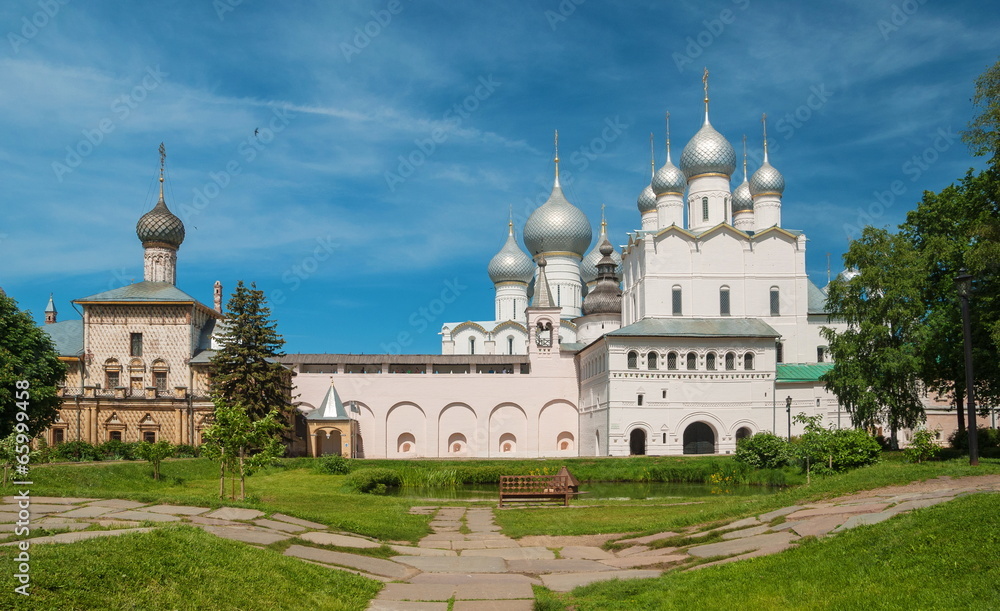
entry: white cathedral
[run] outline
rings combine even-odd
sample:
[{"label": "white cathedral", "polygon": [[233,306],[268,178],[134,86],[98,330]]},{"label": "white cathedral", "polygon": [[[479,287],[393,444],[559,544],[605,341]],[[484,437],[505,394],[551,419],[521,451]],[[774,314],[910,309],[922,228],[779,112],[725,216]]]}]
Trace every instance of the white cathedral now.
[{"label": "white cathedral", "polygon": [[[548,200],[531,214],[523,229],[524,253],[510,221],[506,243],[487,265],[496,290],[494,320],[449,323],[443,326],[441,355],[288,354],[280,360],[295,373],[294,384],[305,426],[297,427],[309,455],[336,454],[368,458],[592,456],[710,454],[732,454],[739,439],[766,430],[783,436],[802,432],[789,418],[803,411],[836,426],[850,420],[818,378],[830,368],[819,328],[836,326],[825,311],[825,293],[806,276],[806,235],[780,226],[784,178],[769,162],[765,127],[763,164],[747,179],[745,144],[742,183],[731,189],[737,158],[732,144],[710,124],[706,84],[704,123],[682,150],[679,167],[671,161],[668,130],[667,159],[638,197],[639,228],[629,233],[620,253],[612,246],[604,221],[593,249],[591,221],[562,193],[556,153],[554,185]],[[150,406],[125,391],[105,394],[103,411],[113,410],[114,428],[97,415],[76,427],[96,442],[109,438],[133,440],[127,415],[136,410],[136,434],[149,435]],[[177,405],[177,417],[163,415],[162,432],[169,437],[199,443],[200,420]],[[63,358],[101,362],[125,358],[85,344],[86,334],[64,342]],[[135,284],[173,290],[210,315],[224,317],[218,298],[214,310],[175,290],[172,274]],[[201,341],[176,368],[195,371],[210,359],[213,347]],[[70,439],[79,414],[66,406],[49,439]],[[126,338],[159,333],[155,328],[123,329],[115,332]],[[100,396],[81,373],[77,396]],[[147,251],[161,244],[139,235]],[[173,240],[167,250],[174,257],[181,240]],[[206,394],[177,386],[177,393]],[[152,386],[149,399],[163,396]]]}]

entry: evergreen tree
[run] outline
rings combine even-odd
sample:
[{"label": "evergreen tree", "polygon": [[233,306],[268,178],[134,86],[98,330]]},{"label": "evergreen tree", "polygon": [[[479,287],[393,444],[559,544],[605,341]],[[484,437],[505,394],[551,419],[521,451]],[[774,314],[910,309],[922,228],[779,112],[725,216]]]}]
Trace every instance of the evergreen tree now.
[{"label": "evergreen tree", "polygon": [[[59,358],[50,336],[36,325],[28,313],[19,310],[16,301],[0,292],[0,439],[15,431],[16,425],[24,423],[28,430],[17,430],[32,437],[44,431],[55,420],[62,400],[58,395],[58,386],[66,377],[66,368]],[[20,409],[17,385],[19,381],[27,381],[29,388],[25,411]],[[18,417],[18,413],[23,411],[27,416]]]},{"label": "evergreen tree", "polygon": [[291,397],[290,372],[276,360],[280,356],[284,341],[277,331],[277,323],[271,320],[264,292],[252,284],[248,289],[241,280],[228,303],[224,329],[219,338],[221,347],[211,359],[212,393],[213,400],[220,400],[229,405],[239,405],[254,419],[262,418],[277,409],[280,422],[286,423]]}]

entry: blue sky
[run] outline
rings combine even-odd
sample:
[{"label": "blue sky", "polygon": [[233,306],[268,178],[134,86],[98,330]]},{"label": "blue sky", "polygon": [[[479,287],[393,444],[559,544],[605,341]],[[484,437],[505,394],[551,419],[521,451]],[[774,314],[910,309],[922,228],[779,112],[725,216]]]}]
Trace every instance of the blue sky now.
[{"label": "blue sky", "polygon": [[17,0],[0,5],[0,182],[0,286],[40,320],[50,291],[63,320],[77,317],[70,301],[142,279],[142,251],[134,231],[136,220],[154,205],[159,142],[167,144],[167,204],[186,222],[187,238],[179,252],[178,286],[209,305],[216,279],[230,292],[240,279],[267,291],[288,352],[439,353],[439,327],[446,321],[493,318],[493,290],[485,266],[505,239],[508,210],[512,207],[519,228],[552,187],[552,131],[558,128],[565,193],[597,226],[604,203],[614,244],[640,225],[635,200],[649,180],[649,132],[655,132],[657,166],[664,162],[664,112],[670,110],[674,159],[701,124],[702,67],[710,68],[711,121],[737,148],[746,133],[754,172],[762,145],[760,113],[768,113],[772,163],[786,176],[781,224],[808,233],[808,273],[821,287],[826,281],[828,252],[836,275],[849,238],[864,224],[896,226],[927,190],[938,191],[981,163],[957,137],[974,112],[970,102],[975,77],[996,61],[1000,13],[977,2],[880,1],[785,3],[750,0],[707,2],[508,1],[503,3],[376,1],[266,3],[259,0],[165,1],[156,3]]}]

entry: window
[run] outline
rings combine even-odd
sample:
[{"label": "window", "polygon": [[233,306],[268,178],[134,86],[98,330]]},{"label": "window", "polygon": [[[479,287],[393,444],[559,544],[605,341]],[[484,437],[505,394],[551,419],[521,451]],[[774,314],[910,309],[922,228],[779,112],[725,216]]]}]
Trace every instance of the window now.
[{"label": "window", "polygon": [[142,357],[142,352],[143,346],[142,335],[141,333],[130,333],[130,356],[137,357]]},{"label": "window", "polygon": [[151,443],[156,443],[156,433],[153,431],[147,431],[143,433],[143,441]]},{"label": "window", "polygon": [[154,378],[155,384],[157,391],[161,392],[165,392],[167,388],[166,372],[154,372]]},{"label": "window", "polygon": [[776,345],[776,363],[784,363],[783,354],[783,343],[779,341]]},{"label": "window", "polygon": [[122,441],[122,431],[118,430],[114,430],[109,432],[109,439],[113,441]]},{"label": "window", "polygon": [[112,371],[108,370],[110,371],[106,371],[106,388],[113,389],[120,386],[120,371]]},{"label": "window", "polygon": [[709,218],[709,205],[707,197],[702,197],[702,213],[703,221],[707,221]]},{"label": "window", "polygon": [[725,287],[720,288],[720,316],[730,316],[730,288],[723,286]]},{"label": "window", "polygon": [[716,370],[716,355],[713,353],[709,353],[706,357],[706,368],[709,370]]},{"label": "window", "polygon": [[57,445],[63,443],[65,440],[65,429],[59,428],[55,428],[57,429],[53,429],[53,445]]},{"label": "window", "polygon": [[555,305],[560,306],[561,304],[561,286],[557,284],[556,288],[557,288],[556,298],[557,304]]},{"label": "window", "polygon": [[658,365],[658,355],[654,352],[650,352],[647,356],[647,368],[650,370],[656,370]]},{"label": "window", "polygon": [[662,399],[666,399],[667,397],[667,392],[665,389],[661,391],[662,395]]},{"label": "window", "polygon": [[627,356],[627,365],[629,369],[637,369],[638,365],[638,354],[634,351],[630,351]]},{"label": "window", "polygon": [[744,362],[744,369],[749,371],[754,369],[754,353],[746,353],[743,358]]},{"label": "window", "polygon": [[472,355],[476,354],[475,353],[475,338],[470,336],[469,341],[469,353]]},{"label": "window", "polygon": [[686,365],[688,370],[696,370],[697,366],[697,356],[695,352],[690,352],[687,356],[686,361]]},{"label": "window", "polygon": [[644,395],[638,393],[637,398],[637,403],[638,407],[643,405]]},{"label": "window", "polygon": [[674,286],[672,290],[672,311],[673,315],[678,316],[682,315],[682,290],[680,286]]},{"label": "window", "polygon": [[822,363],[824,362],[825,350],[823,346],[819,346],[818,348],[817,346],[817,363]]},{"label": "window", "polygon": [[736,355],[732,352],[728,352],[725,357],[725,369],[730,371],[736,369]]},{"label": "window", "polygon": [[670,352],[667,356],[667,370],[677,370],[677,362],[678,356],[676,352]]},{"label": "window", "polygon": [[513,355],[514,353],[514,349],[513,344],[514,340],[513,336],[508,336],[507,340],[508,350],[508,354]]},{"label": "window", "polygon": [[780,290],[776,287],[772,287],[770,290],[770,316],[780,316]]}]

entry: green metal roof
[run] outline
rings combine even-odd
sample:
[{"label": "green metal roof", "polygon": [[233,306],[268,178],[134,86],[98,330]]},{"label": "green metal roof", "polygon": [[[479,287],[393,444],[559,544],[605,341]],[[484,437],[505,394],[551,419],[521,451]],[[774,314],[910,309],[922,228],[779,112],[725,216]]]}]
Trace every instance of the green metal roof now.
[{"label": "green metal roof", "polygon": [[52,338],[59,356],[70,357],[80,356],[83,351],[83,320],[69,320],[65,321],[43,325],[40,328],[44,331]]},{"label": "green metal roof", "polygon": [[74,301],[79,303],[117,301],[142,301],[159,302],[170,301],[199,303],[196,299],[180,290],[173,284],[166,282],[149,282],[143,281],[107,291]]},{"label": "green metal roof", "polygon": [[606,334],[615,337],[652,336],[667,337],[768,337],[775,338],[781,335],[761,319],[749,318],[690,318],[674,317],[672,318],[647,318]]},{"label": "green metal roof", "polygon": [[829,312],[826,306],[827,294],[810,280],[808,282],[808,305],[807,314],[825,314]]},{"label": "green metal roof", "polygon": [[320,406],[307,414],[306,419],[312,421],[327,421],[348,420],[349,417],[334,385],[332,383]]},{"label": "green metal roof", "polygon": [[811,364],[777,364],[776,381],[778,383],[815,382],[819,381],[820,377],[829,371],[833,368],[833,363],[815,363]]}]

